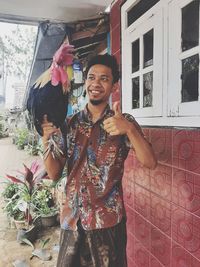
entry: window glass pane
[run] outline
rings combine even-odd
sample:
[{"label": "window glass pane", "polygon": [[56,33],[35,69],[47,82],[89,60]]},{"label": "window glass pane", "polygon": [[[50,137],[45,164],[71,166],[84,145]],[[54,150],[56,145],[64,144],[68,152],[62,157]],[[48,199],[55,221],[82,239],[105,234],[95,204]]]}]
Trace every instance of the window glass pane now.
[{"label": "window glass pane", "polygon": [[128,17],[128,26],[129,26],[133,23],[147,11],[157,3],[161,0],[150,0],[152,1],[146,0],[139,0],[137,4],[132,7],[128,12],[127,19]]},{"label": "window glass pane", "polygon": [[199,54],[192,56],[183,60],[182,61],[182,102],[198,101],[198,86],[199,66]]},{"label": "window glass pane", "polygon": [[132,109],[140,108],[139,107],[139,97],[140,99],[139,92],[139,77],[135,77],[137,78],[133,78],[132,81]]},{"label": "window glass pane", "polygon": [[151,107],[152,105],[152,101],[153,85],[153,72],[150,72],[143,75],[143,107]]},{"label": "window glass pane", "polygon": [[144,38],[144,67],[146,67],[152,65],[153,65],[153,29],[151,30],[145,34],[143,38]]},{"label": "window glass pane", "polygon": [[184,51],[192,48],[199,45],[199,6],[200,5],[199,1],[195,0],[193,1],[182,9],[182,51]]},{"label": "window glass pane", "polygon": [[137,40],[133,43],[132,44],[132,73],[133,73],[139,70],[139,39]]}]

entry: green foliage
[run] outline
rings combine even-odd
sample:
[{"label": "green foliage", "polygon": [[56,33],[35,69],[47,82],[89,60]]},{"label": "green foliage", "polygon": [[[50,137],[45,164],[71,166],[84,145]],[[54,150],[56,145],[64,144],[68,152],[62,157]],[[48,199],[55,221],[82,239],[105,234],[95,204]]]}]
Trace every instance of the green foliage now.
[{"label": "green foliage", "polygon": [[2,138],[8,136],[8,133],[6,132],[5,119],[0,113],[0,138]]},{"label": "green foliage", "polygon": [[40,241],[42,250],[48,243],[49,243],[50,239],[51,238],[48,238],[44,240],[42,238]]},{"label": "green foliage", "polygon": [[35,155],[40,155],[40,154],[42,155],[43,150],[41,145],[39,144],[29,144],[23,148],[28,152],[29,155],[37,156]]},{"label": "green foliage", "polygon": [[18,149],[24,149],[24,147],[28,144],[29,140],[29,132],[27,128],[22,128],[24,129],[16,129],[14,136],[15,144],[17,145]]},{"label": "green foliage", "polygon": [[3,191],[2,190],[2,195],[4,199],[10,199],[17,193],[19,189],[19,185],[18,184],[14,184],[10,182],[6,183],[6,185]]},{"label": "green foliage", "polygon": [[16,128],[14,134],[13,139],[13,143],[16,144],[18,149],[23,149],[28,152],[29,155],[33,155],[33,156],[42,154],[42,144],[39,144],[38,135],[38,134],[29,130],[27,129],[29,128]]},{"label": "green foliage", "polygon": [[3,136],[3,133],[4,129],[2,121],[0,121],[0,138],[4,137]]},{"label": "green foliage", "polygon": [[35,192],[33,200],[33,205],[34,205],[36,209],[36,213],[39,215],[51,215],[55,214],[58,210],[54,202],[53,196],[50,190],[50,188],[46,187],[44,187],[42,188],[36,192]]},{"label": "green foliage", "polygon": [[32,201],[34,194],[38,189],[42,179],[46,173],[43,169],[41,173],[38,173],[39,168],[41,167],[39,163],[40,162],[34,161],[29,169],[26,165],[24,165],[24,169],[25,169],[24,173],[20,171],[17,175],[14,176],[6,174],[6,178],[8,179],[14,184],[18,186],[18,190],[16,194],[10,199],[9,203],[15,203],[14,209],[18,209],[23,212],[26,216],[27,228],[30,224],[32,220]]},{"label": "green foliage", "polygon": [[21,211],[18,207],[19,196],[18,194],[20,189],[18,184],[14,184],[10,182],[8,183],[7,183],[4,189],[1,194],[4,200],[5,206],[4,205],[4,210],[7,214],[9,217],[13,217],[16,220],[24,220],[25,218],[25,213]]}]

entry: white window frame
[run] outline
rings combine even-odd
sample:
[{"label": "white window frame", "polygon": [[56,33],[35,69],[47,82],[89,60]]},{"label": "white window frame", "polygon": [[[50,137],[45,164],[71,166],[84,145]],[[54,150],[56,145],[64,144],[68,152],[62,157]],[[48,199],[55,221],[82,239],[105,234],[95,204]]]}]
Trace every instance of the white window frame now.
[{"label": "white window frame", "polygon": [[[196,54],[200,54],[200,33],[199,36],[199,46],[182,52],[181,47],[181,9],[193,1],[194,0],[174,0],[169,3],[169,93],[168,97],[171,101],[168,104],[168,116],[200,116],[200,75],[199,78],[199,97],[198,101],[194,101],[181,103],[181,93],[182,83],[181,79],[182,69],[182,60]],[[177,18],[177,22],[179,23],[173,24],[171,18]]]},{"label": "white window frame", "polygon": [[[160,101],[162,97],[162,38],[162,31],[163,33],[162,24],[162,8],[161,10],[158,4],[154,7],[129,27],[126,29],[122,39],[125,40],[122,44],[122,66],[124,66],[122,73],[123,88],[126,88],[122,92],[122,109],[136,117],[147,117],[162,116],[162,101]],[[153,65],[143,68],[143,38],[144,34],[151,30],[152,28],[154,32],[153,62]],[[153,71],[153,87],[152,96],[153,100],[152,107],[143,107],[143,74]],[[133,73],[131,68],[132,64],[132,43],[139,39],[140,41],[140,60],[140,67],[139,71]],[[132,79],[139,76],[140,83],[140,108],[132,109]],[[127,53],[123,53],[124,50]]]},{"label": "white window frame", "polygon": [[[181,8],[185,6],[193,0],[161,0],[154,6],[137,20],[128,27],[127,14],[130,9],[140,1],[138,0],[127,0],[122,7],[121,12],[122,56],[122,111],[132,114],[141,125],[146,126],[165,126],[188,127],[200,127],[200,100],[196,103],[192,102],[181,103],[181,82],[180,75],[182,70],[181,61],[182,57],[187,57],[194,54],[199,51],[200,54],[200,47],[196,48],[180,53],[181,45],[181,38],[180,34],[181,28]],[[153,111],[148,114],[146,114],[145,108],[141,108],[140,110],[132,109],[132,88],[131,65],[132,52],[131,49],[131,43],[134,39],[134,33],[139,35],[138,31],[142,34],[142,28],[148,20],[150,21],[151,16],[156,18],[157,11],[160,15],[162,33],[160,35],[159,45],[160,45],[162,57],[160,57],[159,65],[156,65],[154,60],[154,72],[158,67],[160,75],[162,73],[160,81],[157,79],[157,86],[154,85],[154,92],[158,93],[156,100],[158,108]],[[175,2],[178,7],[173,9],[172,7]],[[171,21],[172,12],[174,17]],[[199,87],[200,85],[200,76],[199,78]],[[154,43],[156,43],[156,39],[154,39]]]}]

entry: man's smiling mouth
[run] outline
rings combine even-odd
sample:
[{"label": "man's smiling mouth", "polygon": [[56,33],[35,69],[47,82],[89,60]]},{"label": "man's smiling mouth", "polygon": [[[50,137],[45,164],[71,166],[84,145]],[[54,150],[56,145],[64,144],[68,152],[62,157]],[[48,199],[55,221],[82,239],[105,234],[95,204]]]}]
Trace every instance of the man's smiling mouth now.
[{"label": "man's smiling mouth", "polygon": [[91,90],[88,92],[92,95],[96,95],[94,96],[101,94],[101,91],[97,90]]}]

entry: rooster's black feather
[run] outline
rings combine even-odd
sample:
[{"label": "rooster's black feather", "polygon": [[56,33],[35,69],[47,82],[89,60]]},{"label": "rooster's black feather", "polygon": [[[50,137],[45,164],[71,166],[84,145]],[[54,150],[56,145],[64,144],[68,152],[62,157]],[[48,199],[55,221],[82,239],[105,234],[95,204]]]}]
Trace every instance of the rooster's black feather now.
[{"label": "rooster's black feather", "polygon": [[63,124],[67,114],[68,102],[68,94],[63,94],[62,84],[60,82],[57,86],[53,86],[50,81],[47,83],[42,87],[35,87],[35,85],[33,85],[30,89],[29,96],[27,102],[27,108],[31,116],[32,116],[35,127],[38,133],[42,136],[43,134],[42,130],[41,125],[42,124],[44,115],[46,114],[49,122],[51,122],[57,127],[61,127]]}]

